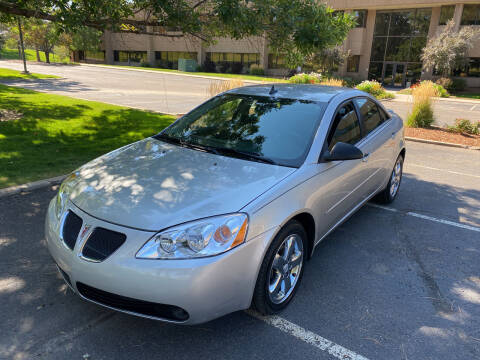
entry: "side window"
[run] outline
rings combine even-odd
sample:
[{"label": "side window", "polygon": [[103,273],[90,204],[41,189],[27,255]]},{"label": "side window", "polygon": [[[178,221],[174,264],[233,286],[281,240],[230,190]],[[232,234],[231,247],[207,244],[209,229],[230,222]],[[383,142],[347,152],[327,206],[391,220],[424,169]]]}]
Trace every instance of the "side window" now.
[{"label": "side window", "polygon": [[360,110],[360,114],[362,118],[364,124],[366,136],[375,129],[385,121],[385,117],[380,112],[376,104],[370,100],[365,98],[361,98],[359,99],[355,99],[356,103]]},{"label": "side window", "polygon": [[361,134],[359,122],[355,109],[352,103],[348,102],[341,107],[337,112],[334,119],[328,138],[328,147],[330,151],[337,142],[342,142],[351,144],[355,144],[357,142],[361,139]]}]

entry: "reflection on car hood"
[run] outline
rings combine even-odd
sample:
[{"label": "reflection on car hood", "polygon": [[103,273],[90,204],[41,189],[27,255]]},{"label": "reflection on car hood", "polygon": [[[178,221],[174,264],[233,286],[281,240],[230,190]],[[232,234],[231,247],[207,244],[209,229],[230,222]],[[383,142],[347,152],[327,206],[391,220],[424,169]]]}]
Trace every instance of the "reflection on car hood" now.
[{"label": "reflection on car hood", "polygon": [[158,230],[184,222],[210,216],[238,211],[256,197],[267,190],[294,171],[295,169],[222,156],[172,145],[152,138],[149,138],[114,151],[90,162],[80,168],[77,172],[77,177],[73,180],[70,198],[76,206],[95,217],[118,224],[148,230]]}]

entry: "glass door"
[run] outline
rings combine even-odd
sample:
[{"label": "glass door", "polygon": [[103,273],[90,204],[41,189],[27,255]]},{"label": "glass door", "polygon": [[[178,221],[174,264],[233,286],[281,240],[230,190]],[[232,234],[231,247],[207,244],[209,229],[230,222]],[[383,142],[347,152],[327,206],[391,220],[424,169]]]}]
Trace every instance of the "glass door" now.
[{"label": "glass door", "polygon": [[382,82],[384,86],[399,87],[404,87],[405,85],[406,68],[405,64],[401,63],[397,63],[385,62],[383,72]]}]

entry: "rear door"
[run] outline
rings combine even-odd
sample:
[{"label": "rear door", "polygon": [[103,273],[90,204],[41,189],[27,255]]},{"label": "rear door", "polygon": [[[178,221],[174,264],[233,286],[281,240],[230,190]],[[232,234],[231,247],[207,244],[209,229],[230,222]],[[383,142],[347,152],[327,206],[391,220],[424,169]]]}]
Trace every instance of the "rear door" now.
[{"label": "rear door", "polygon": [[387,169],[391,161],[394,149],[394,143],[392,139],[394,134],[393,125],[389,115],[384,112],[374,101],[368,98],[361,97],[353,100],[359,112],[363,131],[363,138],[358,146],[366,156],[363,160],[365,169],[368,173],[368,180],[365,185],[365,191],[364,196],[368,197],[384,185],[385,180],[392,169]]}]

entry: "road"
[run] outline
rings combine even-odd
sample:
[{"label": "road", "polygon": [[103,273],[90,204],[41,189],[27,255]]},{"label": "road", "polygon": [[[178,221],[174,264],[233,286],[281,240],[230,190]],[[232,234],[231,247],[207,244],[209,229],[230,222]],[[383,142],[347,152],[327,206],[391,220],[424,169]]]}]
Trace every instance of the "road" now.
[{"label": "road", "polygon": [[242,311],[232,314],[202,325],[185,327],[157,322],[110,311],[83,301],[69,290],[60,278],[47,251],[43,233],[43,222],[48,201],[54,196],[56,188],[46,188],[27,193],[0,198],[0,319],[0,359],[31,359],[171,359],[339,359],[362,360],[386,359],[459,360],[480,359],[480,152],[408,142],[404,177],[397,200],[386,208],[369,203],[322,242],[307,265],[303,281],[295,299],[279,317],[260,320]]},{"label": "road", "polygon": [[[90,100],[101,101],[114,104],[167,113],[181,114],[187,112],[204,101],[209,97],[207,91],[211,83],[219,80],[155,72],[148,72],[101,67],[37,64],[29,64],[29,71],[60,76],[63,79],[28,80],[8,82],[11,84],[35,90],[70,96]],[[480,121],[480,101],[473,101],[467,102],[438,101],[434,103],[434,112],[437,125],[453,124],[456,118],[463,118]],[[385,106],[395,111],[405,119],[411,110],[411,103],[403,98],[384,102]],[[17,61],[0,61],[0,67],[22,70],[22,64]]]}]

